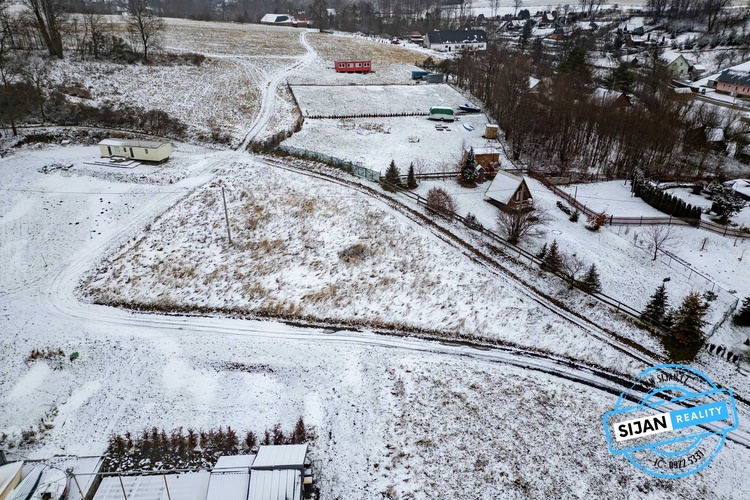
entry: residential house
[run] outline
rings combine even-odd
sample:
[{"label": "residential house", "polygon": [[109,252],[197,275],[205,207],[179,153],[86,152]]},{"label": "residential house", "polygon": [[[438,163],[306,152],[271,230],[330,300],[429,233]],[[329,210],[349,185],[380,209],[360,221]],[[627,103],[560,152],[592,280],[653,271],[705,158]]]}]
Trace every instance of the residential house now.
[{"label": "residential house", "polygon": [[690,69],[690,65],[683,55],[672,51],[664,51],[660,56],[661,61],[666,64],[667,68],[675,78],[687,76]]},{"label": "residential house", "polygon": [[503,210],[514,210],[522,208],[531,207],[533,202],[533,198],[526,182],[524,178],[516,176],[501,170],[497,174],[485,193],[489,201]]},{"label": "residential house", "polygon": [[632,104],[630,99],[624,92],[600,88],[596,88],[591,95],[591,102],[598,107],[617,108],[630,107]]},{"label": "residential house", "polygon": [[434,50],[446,52],[453,52],[465,50],[486,50],[488,41],[486,31],[477,29],[456,30],[432,31],[427,33],[424,40],[424,46]]},{"label": "residential house", "polygon": [[750,72],[728,69],[721,72],[721,73],[716,80],[716,92],[731,95],[738,97],[746,97],[750,96]]},{"label": "residential house", "polygon": [[260,21],[261,24],[273,25],[278,26],[293,26],[295,20],[293,16],[286,14],[265,14]]},{"label": "residential house", "polygon": [[532,77],[528,77],[528,89],[527,93],[532,94],[543,94],[547,92],[546,86],[544,84],[542,80]]}]

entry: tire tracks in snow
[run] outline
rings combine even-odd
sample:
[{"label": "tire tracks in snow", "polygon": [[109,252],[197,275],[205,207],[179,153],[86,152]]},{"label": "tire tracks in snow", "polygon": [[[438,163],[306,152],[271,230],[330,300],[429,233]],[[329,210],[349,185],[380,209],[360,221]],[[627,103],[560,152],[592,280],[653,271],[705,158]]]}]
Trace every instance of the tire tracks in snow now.
[{"label": "tire tracks in snow", "polygon": [[262,94],[261,108],[257,119],[254,124],[245,135],[236,150],[246,150],[252,141],[264,130],[271,118],[274,110],[274,105],[276,97],[276,89],[283,79],[293,73],[303,68],[314,61],[317,56],[317,52],[307,40],[306,35],[308,31],[302,31],[299,37],[299,41],[307,51],[306,55],[302,56],[297,62],[290,67],[272,74],[271,79],[265,82]]}]

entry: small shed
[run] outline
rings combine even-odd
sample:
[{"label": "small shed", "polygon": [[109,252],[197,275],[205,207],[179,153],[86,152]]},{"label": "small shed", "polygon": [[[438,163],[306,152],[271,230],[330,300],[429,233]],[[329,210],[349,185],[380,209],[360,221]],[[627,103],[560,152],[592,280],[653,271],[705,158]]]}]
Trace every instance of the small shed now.
[{"label": "small shed", "polygon": [[442,83],[446,80],[445,79],[444,75],[441,73],[430,73],[425,77],[428,84],[429,83]]},{"label": "small shed", "polygon": [[429,111],[429,119],[433,120],[448,121],[454,121],[455,117],[453,108],[445,106],[432,106]]},{"label": "small shed", "polygon": [[499,130],[499,126],[496,124],[487,124],[485,128],[485,132],[484,137],[488,139],[497,139]]},{"label": "small shed", "polygon": [[524,178],[516,176],[504,171],[498,171],[493,181],[485,192],[485,196],[494,204],[498,205],[503,210],[514,210],[520,208],[530,207],[533,201],[532,195]]},{"label": "small shed", "polygon": [[301,500],[303,493],[303,481],[305,477],[305,462],[307,458],[307,444],[294,445],[260,446],[256,457],[252,465],[249,489],[248,500],[261,500],[282,498],[288,500]]},{"label": "small shed", "polygon": [[167,160],[171,155],[173,151],[171,142],[146,141],[121,139],[105,139],[98,143],[102,158],[120,157],[142,161],[155,162],[162,162]]},{"label": "small shed", "polygon": [[[485,173],[492,175],[496,171],[498,170],[500,150],[497,147],[490,146],[486,147],[473,147],[476,163],[484,168]],[[464,159],[466,156],[470,148],[466,148],[464,151]]]}]

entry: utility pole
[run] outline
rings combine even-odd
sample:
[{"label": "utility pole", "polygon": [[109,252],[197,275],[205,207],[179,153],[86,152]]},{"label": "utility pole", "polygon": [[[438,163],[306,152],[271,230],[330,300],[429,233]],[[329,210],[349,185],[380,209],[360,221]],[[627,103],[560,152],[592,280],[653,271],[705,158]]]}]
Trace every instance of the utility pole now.
[{"label": "utility pole", "polygon": [[223,185],[221,188],[223,203],[224,210],[225,214],[225,218],[227,229],[229,243],[231,246],[232,242],[231,235],[228,216],[227,207],[226,205],[225,192]]}]

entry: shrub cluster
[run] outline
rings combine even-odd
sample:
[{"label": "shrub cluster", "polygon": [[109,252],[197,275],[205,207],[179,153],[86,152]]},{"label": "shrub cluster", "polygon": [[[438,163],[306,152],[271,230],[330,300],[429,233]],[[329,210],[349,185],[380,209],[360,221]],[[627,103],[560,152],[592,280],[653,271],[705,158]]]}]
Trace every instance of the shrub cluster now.
[{"label": "shrub cluster", "polygon": [[635,172],[632,182],[631,189],[635,196],[642,198],[649,205],[663,212],[672,216],[687,219],[693,219],[697,223],[701,217],[701,209],[686,203],[681,199],[658,188],[645,180],[642,172]]},{"label": "shrub cluster", "polygon": [[261,441],[254,432],[248,431],[241,440],[236,431],[230,427],[205,431],[185,430],[181,427],[170,431],[154,427],[149,430],[145,428],[137,437],[128,432],[123,435],[114,434],[110,437],[105,455],[104,472],[117,472],[133,470],[161,470],[195,468],[212,468],[220,456],[254,453],[259,444],[264,445],[300,444],[315,438],[306,428],[301,416],[290,434],[285,434],[279,423],[265,432]]}]

